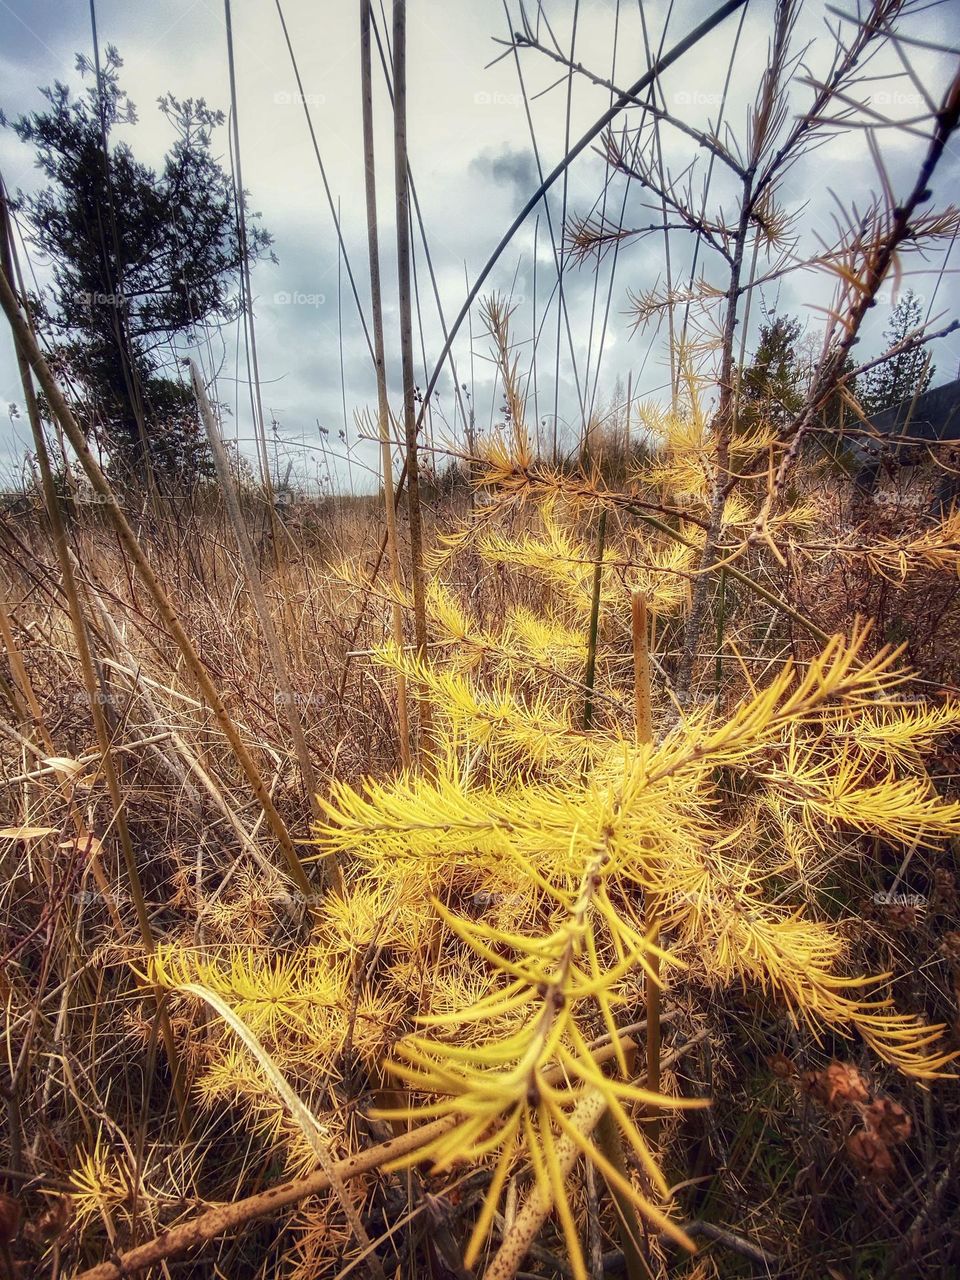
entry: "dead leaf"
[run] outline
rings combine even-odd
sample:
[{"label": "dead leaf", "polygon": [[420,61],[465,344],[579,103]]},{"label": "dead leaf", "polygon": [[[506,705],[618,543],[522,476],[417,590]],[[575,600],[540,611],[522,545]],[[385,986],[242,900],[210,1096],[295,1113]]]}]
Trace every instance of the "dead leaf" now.
[{"label": "dead leaf", "polygon": [[63,774],[68,777],[74,776],[82,770],[85,766],[75,759],[68,757],[52,757],[43,757],[43,763],[49,768],[55,772]]},{"label": "dead leaf", "polygon": [[99,838],[90,833],[86,833],[81,835],[72,837],[68,840],[60,843],[59,848],[67,850],[76,850],[89,857],[98,857],[101,851],[102,843]]}]

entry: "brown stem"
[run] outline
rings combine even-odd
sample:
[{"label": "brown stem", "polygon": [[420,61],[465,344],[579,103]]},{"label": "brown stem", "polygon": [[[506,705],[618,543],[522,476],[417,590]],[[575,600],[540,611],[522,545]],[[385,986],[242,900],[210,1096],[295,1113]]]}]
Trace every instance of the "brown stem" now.
[{"label": "brown stem", "polygon": [[[191,1220],[174,1227],[112,1259],[99,1264],[78,1275],[75,1280],[120,1280],[171,1258],[183,1255],[223,1235],[329,1189],[332,1183],[326,1171],[318,1170],[310,1175],[273,1186],[264,1192],[210,1209]],[[331,1169],[343,1183],[384,1166],[433,1141],[459,1123],[459,1116],[445,1117],[404,1133],[333,1164]],[[616,1050],[610,1042],[593,1049],[593,1061],[600,1066],[615,1057]],[[633,1039],[620,1038],[621,1050],[626,1053],[637,1048]],[[562,1073],[555,1069],[544,1073],[550,1083],[562,1081]]]},{"label": "brown stem", "polygon": [[[291,681],[287,662],[268,606],[261,579],[242,514],[234,480],[220,430],[196,363],[188,359],[193,386],[229,518],[233,526],[247,587],[254,604],[264,641],[270,657],[279,694],[283,701],[286,720],[313,818],[319,824],[324,814],[318,800],[318,787]],[[342,877],[336,855],[330,858],[326,869],[331,883],[335,888],[342,888]]]},{"label": "brown stem", "polygon": [[[387,549],[393,586],[400,588],[402,583],[396,523],[389,406],[387,397],[382,302],[377,215],[371,68],[371,0],[360,0],[361,42],[362,119],[365,169],[365,188],[375,367],[377,380],[379,434],[383,482]],[[405,676],[397,673],[397,708],[401,762],[404,768],[410,768],[411,749]],[[402,607],[394,600],[392,604],[392,624],[394,640],[399,647],[403,645]]]},{"label": "brown stem", "polygon": [[[631,600],[636,716],[636,734],[638,742],[653,742],[651,707],[650,667],[647,612],[645,599],[639,591],[634,591]],[[661,1020],[661,989],[659,983],[659,959],[654,953],[648,958],[652,972],[645,976],[645,993],[647,1024],[646,1038],[647,1058],[647,1088],[654,1093],[660,1090]],[[659,1141],[659,1117],[654,1113],[646,1130],[652,1145]],[[647,923],[653,945],[659,945],[659,925],[651,909]]]},{"label": "brown stem", "polygon": [[722,354],[719,384],[720,399],[713,425],[716,452],[714,482],[709,523],[699,565],[699,574],[694,583],[690,611],[685,629],[683,653],[675,687],[681,702],[689,697],[701,633],[706,621],[712,577],[708,571],[716,557],[716,549],[723,526],[723,515],[727,494],[726,478],[729,470],[729,451],[735,416],[734,383],[734,344],[740,283],[745,248],[751,220],[753,169],[744,175],[739,221],[736,234],[728,289],[726,294],[727,304],[722,342]]},{"label": "brown stem", "polygon": [[[0,202],[0,278],[5,309],[9,293],[20,329],[14,328],[18,361],[41,478],[41,484],[84,684],[98,745],[100,763],[109,793],[127,881],[135,908],[143,951],[148,956],[155,950],[155,944],[114,755],[111,732],[100,697],[89,632],[84,614],[62,514],[28,363],[31,343],[36,347],[32,332],[20,315],[7,281],[7,272],[13,270],[9,218],[4,197]],[[183,1131],[187,1136],[190,1126],[189,1111],[183,1070],[161,993],[154,989],[158,1018],[172,1077],[174,1094]]]},{"label": "brown stem", "polygon": [[307,899],[311,893],[311,886],[282,817],[276,809],[256,763],[238,731],[215,685],[186,632],[162,585],[118,503],[115,494],[98,464],[23,315],[5,271],[0,270],[0,301],[18,345],[27,359],[46,397],[51,410],[96,492],[101,498],[119,539],[153,601],[162,620],[181,652],[188,667],[228,741],[263,811],[268,824],[284,854],[291,878]]},{"label": "brown stem", "polygon": [[[412,328],[411,270],[409,232],[409,189],[406,123],[406,0],[395,0],[393,13],[394,117],[395,172],[401,360],[404,395],[403,404],[407,470],[407,492],[415,639],[420,659],[425,657],[427,641],[423,556],[423,524],[419,490],[418,425],[415,396]],[[431,705],[426,695],[420,701],[421,757],[429,752],[432,746]],[[427,410],[425,399],[420,415]]]},{"label": "brown stem", "polygon": [[631,594],[631,615],[633,652],[636,738],[638,742],[652,742],[652,719],[648,613],[645,597],[638,589]]},{"label": "brown stem", "polygon": [[[609,1189],[617,1209],[619,1221],[619,1234],[628,1280],[648,1280],[649,1269],[641,1251],[641,1245],[644,1235],[635,1205],[624,1194],[620,1187],[611,1185]],[[629,1178],[620,1132],[608,1111],[604,1111],[596,1130],[596,1143],[598,1148],[616,1170],[625,1178]]]}]

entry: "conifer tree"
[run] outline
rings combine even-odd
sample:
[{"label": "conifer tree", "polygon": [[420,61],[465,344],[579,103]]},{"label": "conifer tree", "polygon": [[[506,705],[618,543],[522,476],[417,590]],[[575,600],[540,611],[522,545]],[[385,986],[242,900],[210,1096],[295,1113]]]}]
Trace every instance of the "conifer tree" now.
[{"label": "conifer tree", "polygon": [[770,311],[761,325],[755,352],[750,363],[742,372],[738,410],[738,425],[740,429],[755,427],[761,419],[772,425],[786,425],[798,411],[803,401],[802,371],[798,357],[797,346],[802,327],[800,320]]},{"label": "conifer tree", "polygon": [[[237,314],[236,281],[242,259],[232,180],[212,151],[214,134],[225,118],[201,99],[160,98],[159,107],[175,138],[158,170],[138,161],[123,131],[137,122],[137,110],[120,83],[121,57],[110,45],[99,68],[78,54],[77,71],[96,80],[78,97],[62,82],[41,90],[48,106],[10,122],[16,135],[35,150],[36,165],[49,184],[12,202],[25,216],[33,240],[52,266],[52,285],[32,301],[38,324],[56,340],[59,360],[80,392],[73,405],[88,433],[107,450],[116,477],[142,484],[148,463],[158,484],[213,472],[192,392],[182,381],[169,344],[179,336],[222,323]],[[255,259],[267,251],[271,239],[254,216],[247,216],[247,253]]]},{"label": "conifer tree", "polygon": [[[863,375],[859,397],[866,415],[874,415],[923,393],[929,385],[935,369],[929,362],[929,355],[921,345],[899,352]],[[911,288],[897,302],[884,335],[883,349],[888,350],[897,346],[920,327],[923,320],[920,301]]]}]

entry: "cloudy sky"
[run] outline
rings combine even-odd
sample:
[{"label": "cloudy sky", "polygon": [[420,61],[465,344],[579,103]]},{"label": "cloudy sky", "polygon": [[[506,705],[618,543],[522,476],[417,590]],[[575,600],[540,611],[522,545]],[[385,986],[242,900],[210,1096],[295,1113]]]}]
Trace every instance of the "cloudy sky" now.
[{"label": "cloudy sky", "polygon": [[[265,414],[277,423],[277,455],[306,477],[330,465],[340,486],[368,486],[376,449],[358,437],[354,414],[375,404],[375,386],[367,346],[346,277],[305,116],[309,109],[365,313],[369,308],[360,118],[358,5],[352,0],[281,0],[305,88],[301,101],[274,0],[232,0],[243,179],[274,240],[278,262],[256,265],[253,284]],[[495,244],[540,180],[564,154],[566,137],[576,140],[606,109],[610,94],[579,76],[574,80],[567,123],[567,85],[560,66],[531,49],[516,61],[494,42],[520,26],[517,0],[408,0],[409,155],[444,316],[449,322]],[[592,150],[580,157],[518,233],[488,284],[514,296],[513,335],[531,399],[529,416],[550,431],[555,409],[563,431],[577,431],[583,407],[609,405],[618,378],[644,397],[663,398],[670,376],[665,334],[631,331],[628,297],[665,281],[666,261],[662,235],[626,245],[598,266],[567,264],[562,277],[566,310],[558,347],[557,244],[564,194],[570,213],[588,215],[603,195],[606,166]],[[222,0],[97,0],[99,43],[116,45],[125,61],[121,80],[138,109],[139,123],[121,132],[144,162],[159,164],[172,136],[155,103],[164,92],[230,106]],[[587,68],[626,87],[646,68],[645,44],[670,46],[707,14],[701,0],[541,0],[541,31]],[[58,79],[80,88],[75,54],[93,52],[89,0],[0,0],[0,106],[9,118],[42,107],[38,87]],[[694,125],[716,117],[731,53],[736,55],[725,119],[741,139],[771,33],[773,0],[750,0],[745,18],[731,17],[666,75],[662,87],[665,106]],[[779,193],[786,210],[799,215],[801,253],[815,250],[818,234],[832,240],[837,200],[863,208],[877,184],[864,129],[842,131],[795,168]],[[958,59],[918,44],[908,49],[920,85],[905,75],[892,49],[871,65],[859,99],[897,120],[921,114],[921,87],[939,100]],[[388,100],[375,54],[378,169],[388,355],[393,392],[399,384],[392,151]],[[235,326],[196,354],[230,412],[224,429],[250,453],[251,420],[246,363]],[[458,380],[467,385],[480,427],[496,419],[500,398],[478,314],[454,346]],[[0,338],[0,486],[16,473],[27,453],[27,427],[5,411],[22,400],[9,337]],[[822,276],[805,271],[763,289],[762,305],[796,314],[815,332],[832,287]],[[933,317],[957,315],[955,276],[936,281],[950,245],[926,259],[908,261],[909,281]],[[415,343],[421,387],[442,345],[442,329],[420,242],[416,261],[420,314]],[[794,44],[814,73],[826,67],[832,47],[822,0],[806,0]],[[960,44],[960,14],[950,5],[918,6],[901,31],[921,42]],[[899,130],[875,131],[897,191],[909,190],[923,143]],[[38,180],[29,149],[8,129],[0,130],[0,170],[8,189],[34,190]],[[699,194],[710,157],[685,135],[667,128],[661,133],[665,163],[676,177],[688,169]],[[655,218],[637,184],[616,176],[606,190],[606,210],[636,227]],[[441,379],[433,432],[437,441],[458,427],[450,372]],[[955,144],[938,174],[934,195],[943,204],[960,189],[960,155]],[[937,382],[960,373],[960,343],[955,335],[936,346]],[[865,331],[861,351],[874,353],[894,300],[887,291]],[[671,264],[677,284],[689,275],[692,246],[680,231],[671,236]],[[732,191],[715,175],[710,207],[732,209]],[[802,111],[811,91],[797,82],[790,110]],[[700,265],[719,284],[717,265],[705,256]],[[229,165],[226,129],[216,144]],[[960,267],[960,249],[947,266]]]}]

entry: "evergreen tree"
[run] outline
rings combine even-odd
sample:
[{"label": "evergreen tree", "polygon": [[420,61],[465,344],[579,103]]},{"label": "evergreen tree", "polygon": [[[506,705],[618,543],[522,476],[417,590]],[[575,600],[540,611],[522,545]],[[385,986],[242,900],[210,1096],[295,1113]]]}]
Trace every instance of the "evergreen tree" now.
[{"label": "evergreen tree", "polygon": [[[242,260],[232,180],[211,151],[214,132],[225,119],[201,99],[181,101],[168,94],[158,104],[175,137],[159,171],[137,161],[128,143],[117,139],[116,128],[137,123],[136,110],[118,81],[122,60],[110,46],[96,82],[77,98],[60,82],[41,91],[48,105],[44,110],[20,117],[11,125],[20,139],[36,149],[36,163],[50,184],[31,195],[19,193],[16,205],[27,218],[34,241],[52,265],[53,285],[33,302],[38,321],[56,340],[58,361],[71,375],[78,417],[109,453],[112,470],[126,480],[142,482],[148,462],[160,486],[212,470],[192,393],[181,379],[170,343],[179,336],[223,323],[238,313],[236,283]],[[267,250],[271,239],[253,214],[247,217],[249,256],[257,259]],[[76,69],[84,76],[95,69],[79,54]]]},{"label": "evergreen tree", "polygon": [[801,323],[798,319],[769,312],[760,327],[756,350],[749,365],[743,369],[740,377],[739,420],[740,430],[748,430],[761,422],[778,427],[786,426],[799,410],[803,402],[803,375],[797,347],[801,334]]},{"label": "evergreen tree", "polygon": [[[860,385],[860,401],[866,414],[871,416],[924,392],[930,383],[935,368],[928,363],[928,353],[921,347],[914,347],[893,356],[863,375]],[[889,325],[884,332],[884,350],[892,349],[923,324],[921,305],[912,290],[908,290],[894,308]]]}]

